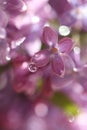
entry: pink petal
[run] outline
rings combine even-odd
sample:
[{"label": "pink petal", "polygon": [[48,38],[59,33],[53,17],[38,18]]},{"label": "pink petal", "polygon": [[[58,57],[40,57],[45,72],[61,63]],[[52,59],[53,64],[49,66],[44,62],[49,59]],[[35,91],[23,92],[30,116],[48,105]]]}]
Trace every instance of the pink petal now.
[{"label": "pink petal", "polygon": [[63,39],[59,41],[59,51],[62,53],[69,53],[71,50],[73,46],[74,42],[73,43],[72,39],[65,37],[67,38],[63,38]]},{"label": "pink petal", "polygon": [[46,45],[48,45],[50,47],[54,46],[58,41],[58,36],[56,32],[49,27],[44,27],[43,32],[43,39]]},{"label": "pink petal", "polygon": [[52,68],[53,70],[57,75],[62,77],[64,75],[65,69],[64,64],[60,55],[59,54],[55,54],[52,61]]},{"label": "pink petal", "polygon": [[35,63],[37,67],[42,67],[48,64],[50,56],[50,54],[49,50],[45,49],[46,50],[42,50],[38,52],[32,57],[31,61]]}]

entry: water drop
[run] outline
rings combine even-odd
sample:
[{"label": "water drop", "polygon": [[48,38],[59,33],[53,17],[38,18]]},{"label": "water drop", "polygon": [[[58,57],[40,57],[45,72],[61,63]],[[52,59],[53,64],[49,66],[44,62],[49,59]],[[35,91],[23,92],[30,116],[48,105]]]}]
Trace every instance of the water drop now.
[{"label": "water drop", "polygon": [[37,67],[35,64],[36,63],[31,62],[30,64],[29,62],[28,68],[30,72],[36,72],[38,68]]},{"label": "water drop", "polygon": [[60,25],[58,32],[59,30],[59,34],[62,36],[66,36],[69,35],[71,30],[70,29],[68,26],[62,25],[61,27]]}]

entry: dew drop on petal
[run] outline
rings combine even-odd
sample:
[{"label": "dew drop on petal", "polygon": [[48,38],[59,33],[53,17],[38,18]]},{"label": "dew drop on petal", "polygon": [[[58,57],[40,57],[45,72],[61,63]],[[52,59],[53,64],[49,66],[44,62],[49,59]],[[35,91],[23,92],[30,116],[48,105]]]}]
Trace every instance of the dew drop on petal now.
[{"label": "dew drop on petal", "polygon": [[28,68],[30,72],[36,72],[38,68],[37,67],[32,61],[30,64],[29,62]]}]

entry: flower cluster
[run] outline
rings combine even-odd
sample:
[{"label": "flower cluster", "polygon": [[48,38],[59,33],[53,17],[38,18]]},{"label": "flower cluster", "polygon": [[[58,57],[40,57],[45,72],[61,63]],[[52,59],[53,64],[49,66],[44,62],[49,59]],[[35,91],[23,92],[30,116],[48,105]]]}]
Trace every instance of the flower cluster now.
[{"label": "flower cluster", "polygon": [[36,53],[32,58],[31,61],[35,63],[34,64],[38,67],[41,67],[47,65],[50,61],[52,64],[52,68],[55,73],[60,76],[63,76],[64,74],[64,64],[62,59],[62,55],[67,54],[71,51],[73,45],[73,41],[69,38],[64,38],[58,42],[58,36],[56,32],[54,31],[49,27],[45,27],[43,30],[43,38],[45,43],[48,47],[48,49],[41,50],[41,51]]},{"label": "flower cluster", "polygon": [[0,64],[0,130],[87,130],[87,125],[86,121],[87,117],[87,21],[86,23],[87,16],[86,12],[87,8],[87,0],[40,0],[42,1],[34,0],[0,0]]}]

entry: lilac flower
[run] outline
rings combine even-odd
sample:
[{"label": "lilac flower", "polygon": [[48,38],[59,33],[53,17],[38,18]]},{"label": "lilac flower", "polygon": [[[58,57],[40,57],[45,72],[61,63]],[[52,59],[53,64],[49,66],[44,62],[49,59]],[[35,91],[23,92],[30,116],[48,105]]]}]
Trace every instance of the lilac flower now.
[{"label": "lilac flower", "polygon": [[42,67],[46,65],[50,62],[51,62],[51,64],[52,68],[55,73],[56,74],[60,76],[63,76],[64,74],[65,69],[64,64],[62,59],[62,55],[66,53],[67,55],[70,52],[73,46],[73,41],[69,38],[66,37],[59,41],[59,44],[58,41],[58,36],[56,32],[49,27],[44,27],[43,32],[43,39],[45,43],[48,47],[48,49],[45,49],[38,52],[32,57],[31,61],[35,63],[37,67]]},{"label": "lilac flower", "polygon": [[58,20],[59,19],[61,24],[64,25],[69,25],[67,26],[75,25],[77,22],[77,24],[79,28],[81,27],[86,30],[87,30],[86,27],[87,29],[87,21],[86,23],[87,19],[87,13],[86,15],[87,7],[87,1],[85,0],[74,0],[76,1],[72,0],[63,0],[59,1],[55,0],[55,4],[53,0],[51,0],[50,3],[52,7],[53,7],[56,12],[58,16]]}]

